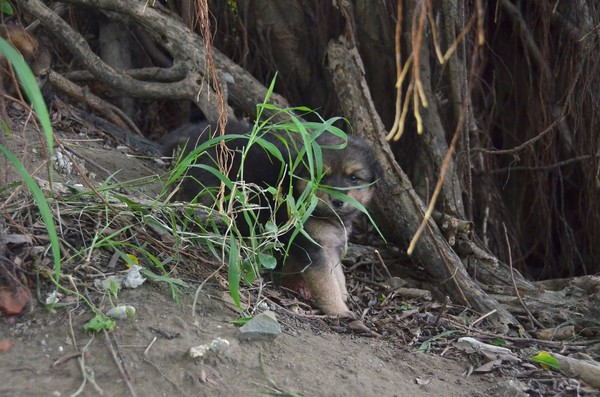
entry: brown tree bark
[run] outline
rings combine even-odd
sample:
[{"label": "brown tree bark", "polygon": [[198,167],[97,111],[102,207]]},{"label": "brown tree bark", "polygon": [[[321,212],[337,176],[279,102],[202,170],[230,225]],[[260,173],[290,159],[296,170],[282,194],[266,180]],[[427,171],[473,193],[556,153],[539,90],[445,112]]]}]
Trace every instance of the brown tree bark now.
[{"label": "brown tree bark", "polygon": [[[327,56],[328,64],[344,113],[348,115],[355,132],[372,142],[377,146],[385,172],[386,178],[379,183],[378,190],[379,194],[377,202],[378,206],[390,219],[395,228],[391,237],[393,241],[406,242],[417,230],[425,213],[425,205],[416,193],[406,175],[397,164],[385,139],[386,131],[374,107],[364,75],[362,62],[356,48],[349,43],[342,41],[330,43]],[[490,319],[502,333],[518,326],[518,321],[507,311],[499,306],[497,302],[489,296],[470,278],[460,259],[445,240],[434,222],[430,220],[423,235],[417,244],[413,257],[414,261],[425,268],[432,276],[436,287],[448,294],[454,302],[472,307],[482,312],[497,311]]]}]

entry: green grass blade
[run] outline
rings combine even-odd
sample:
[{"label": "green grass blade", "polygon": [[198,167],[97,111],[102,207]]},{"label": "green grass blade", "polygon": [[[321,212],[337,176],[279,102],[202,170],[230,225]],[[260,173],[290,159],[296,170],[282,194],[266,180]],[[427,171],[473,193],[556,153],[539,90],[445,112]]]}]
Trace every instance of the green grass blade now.
[{"label": "green grass blade", "polygon": [[37,115],[47,140],[50,156],[53,157],[53,140],[52,129],[49,114],[36,80],[31,70],[21,55],[5,40],[0,37],[0,53],[5,56],[8,61],[12,64],[14,69],[21,84]]},{"label": "green grass blade", "polygon": [[239,257],[239,254],[237,241],[234,235],[231,235],[230,238],[229,257],[228,268],[228,282],[229,286],[230,294],[233,300],[237,307],[241,310],[241,303],[239,297],[239,289],[241,278],[241,271],[240,266],[238,261]]},{"label": "green grass blade", "polygon": [[[36,80],[31,70],[17,50],[4,39],[0,37],[0,53],[12,64],[23,89],[37,115],[45,135],[48,147],[50,157],[53,157],[53,137],[51,124],[49,114]],[[8,158],[22,178],[31,192],[37,204],[49,235],[55,267],[55,276],[58,283],[60,276],[61,268],[59,242],[55,227],[52,213],[46,199],[41,190],[35,181],[27,171],[22,163],[5,147],[0,145],[0,151]],[[50,185],[52,182],[52,168],[48,167],[48,174]]]},{"label": "green grass blade", "polygon": [[58,235],[55,227],[53,215],[45,196],[36,182],[18,158],[4,146],[0,144],[0,152],[2,152],[12,164],[26,184],[33,196],[39,209],[42,218],[46,227],[50,240],[55,268],[55,276],[57,283],[60,278],[61,268],[61,262]]}]

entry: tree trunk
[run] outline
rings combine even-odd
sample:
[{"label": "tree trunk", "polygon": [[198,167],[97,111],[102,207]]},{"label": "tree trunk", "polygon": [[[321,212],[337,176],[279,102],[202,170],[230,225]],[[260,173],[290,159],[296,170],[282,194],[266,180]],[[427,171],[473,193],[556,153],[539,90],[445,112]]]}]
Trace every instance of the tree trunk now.
[{"label": "tree trunk", "polygon": [[[425,206],[414,190],[406,175],[396,163],[385,139],[386,131],[374,107],[364,76],[364,69],[356,48],[342,39],[330,43],[327,54],[328,64],[339,99],[344,112],[349,117],[355,133],[374,143],[379,153],[386,177],[379,183],[377,205],[379,210],[386,214],[395,228],[390,239],[405,245],[417,230],[425,213]],[[425,268],[433,278],[432,282],[436,287],[448,294],[454,302],[475,308],[483,313],[497,310],[490,320],[499,331],[506,332],[512,327],[518,327],[518,322],[509,312],[502,308],[471,279],[459,258],[444,239],[437,226],[433,221],[429,220],[426,230],[417,244],[413,257],[414,262]]]}]

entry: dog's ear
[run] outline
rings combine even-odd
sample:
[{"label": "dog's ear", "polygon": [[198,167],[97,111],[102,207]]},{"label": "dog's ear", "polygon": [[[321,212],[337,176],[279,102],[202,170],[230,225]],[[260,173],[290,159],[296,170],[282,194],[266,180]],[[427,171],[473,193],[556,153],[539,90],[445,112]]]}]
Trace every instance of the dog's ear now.
[{"label": "dog's ear", "polygon": [[384,178],[384,172],[382,167],[375,154],[373,154],[373,158],[372,169],[374,176],[373,180],[376,182]]},{"label": "dog's ear", "polygon": [[371,144],[362,138],[354,135],[348,135],[348,147],[354,147],[358,153],[362,153],[363,159],[365,165],[370,167],[370,171],[372,175],[372,180],[369,182],[375,182],[383,178],[384,174],[383,169],[377,157],[376,153]]},{"label": "dog's ear", "polygon": [[215,128],[209,123],[205,121],[193,124],[184,124],[166,135],[162,140],[163,150],[163,154],[166,156],[171,156],[179,149],[186,147],[187,152],[191,150],[190,144],[195,146],[201,139],[205,141],[209,138],[211,132]]},{"label": "dog's ear", "polygon": [[229,134],[247,134],[253,130],[253,125],[245,120],[241,120],[233,118],[228,118],[226,126],[226,132]]}]

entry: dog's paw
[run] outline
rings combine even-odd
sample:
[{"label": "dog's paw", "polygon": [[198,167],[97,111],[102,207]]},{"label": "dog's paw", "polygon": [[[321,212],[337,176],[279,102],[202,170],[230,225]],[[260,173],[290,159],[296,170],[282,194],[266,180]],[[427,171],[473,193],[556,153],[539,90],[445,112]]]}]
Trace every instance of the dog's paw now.
[{"label": "dog's paw", "polygon": [[348,309],[348,308],[343,302],[325,304],[318,305],[322,312],[328,315],[341,317],[346,318],[356,319],[357,317],[355,313]]}]

